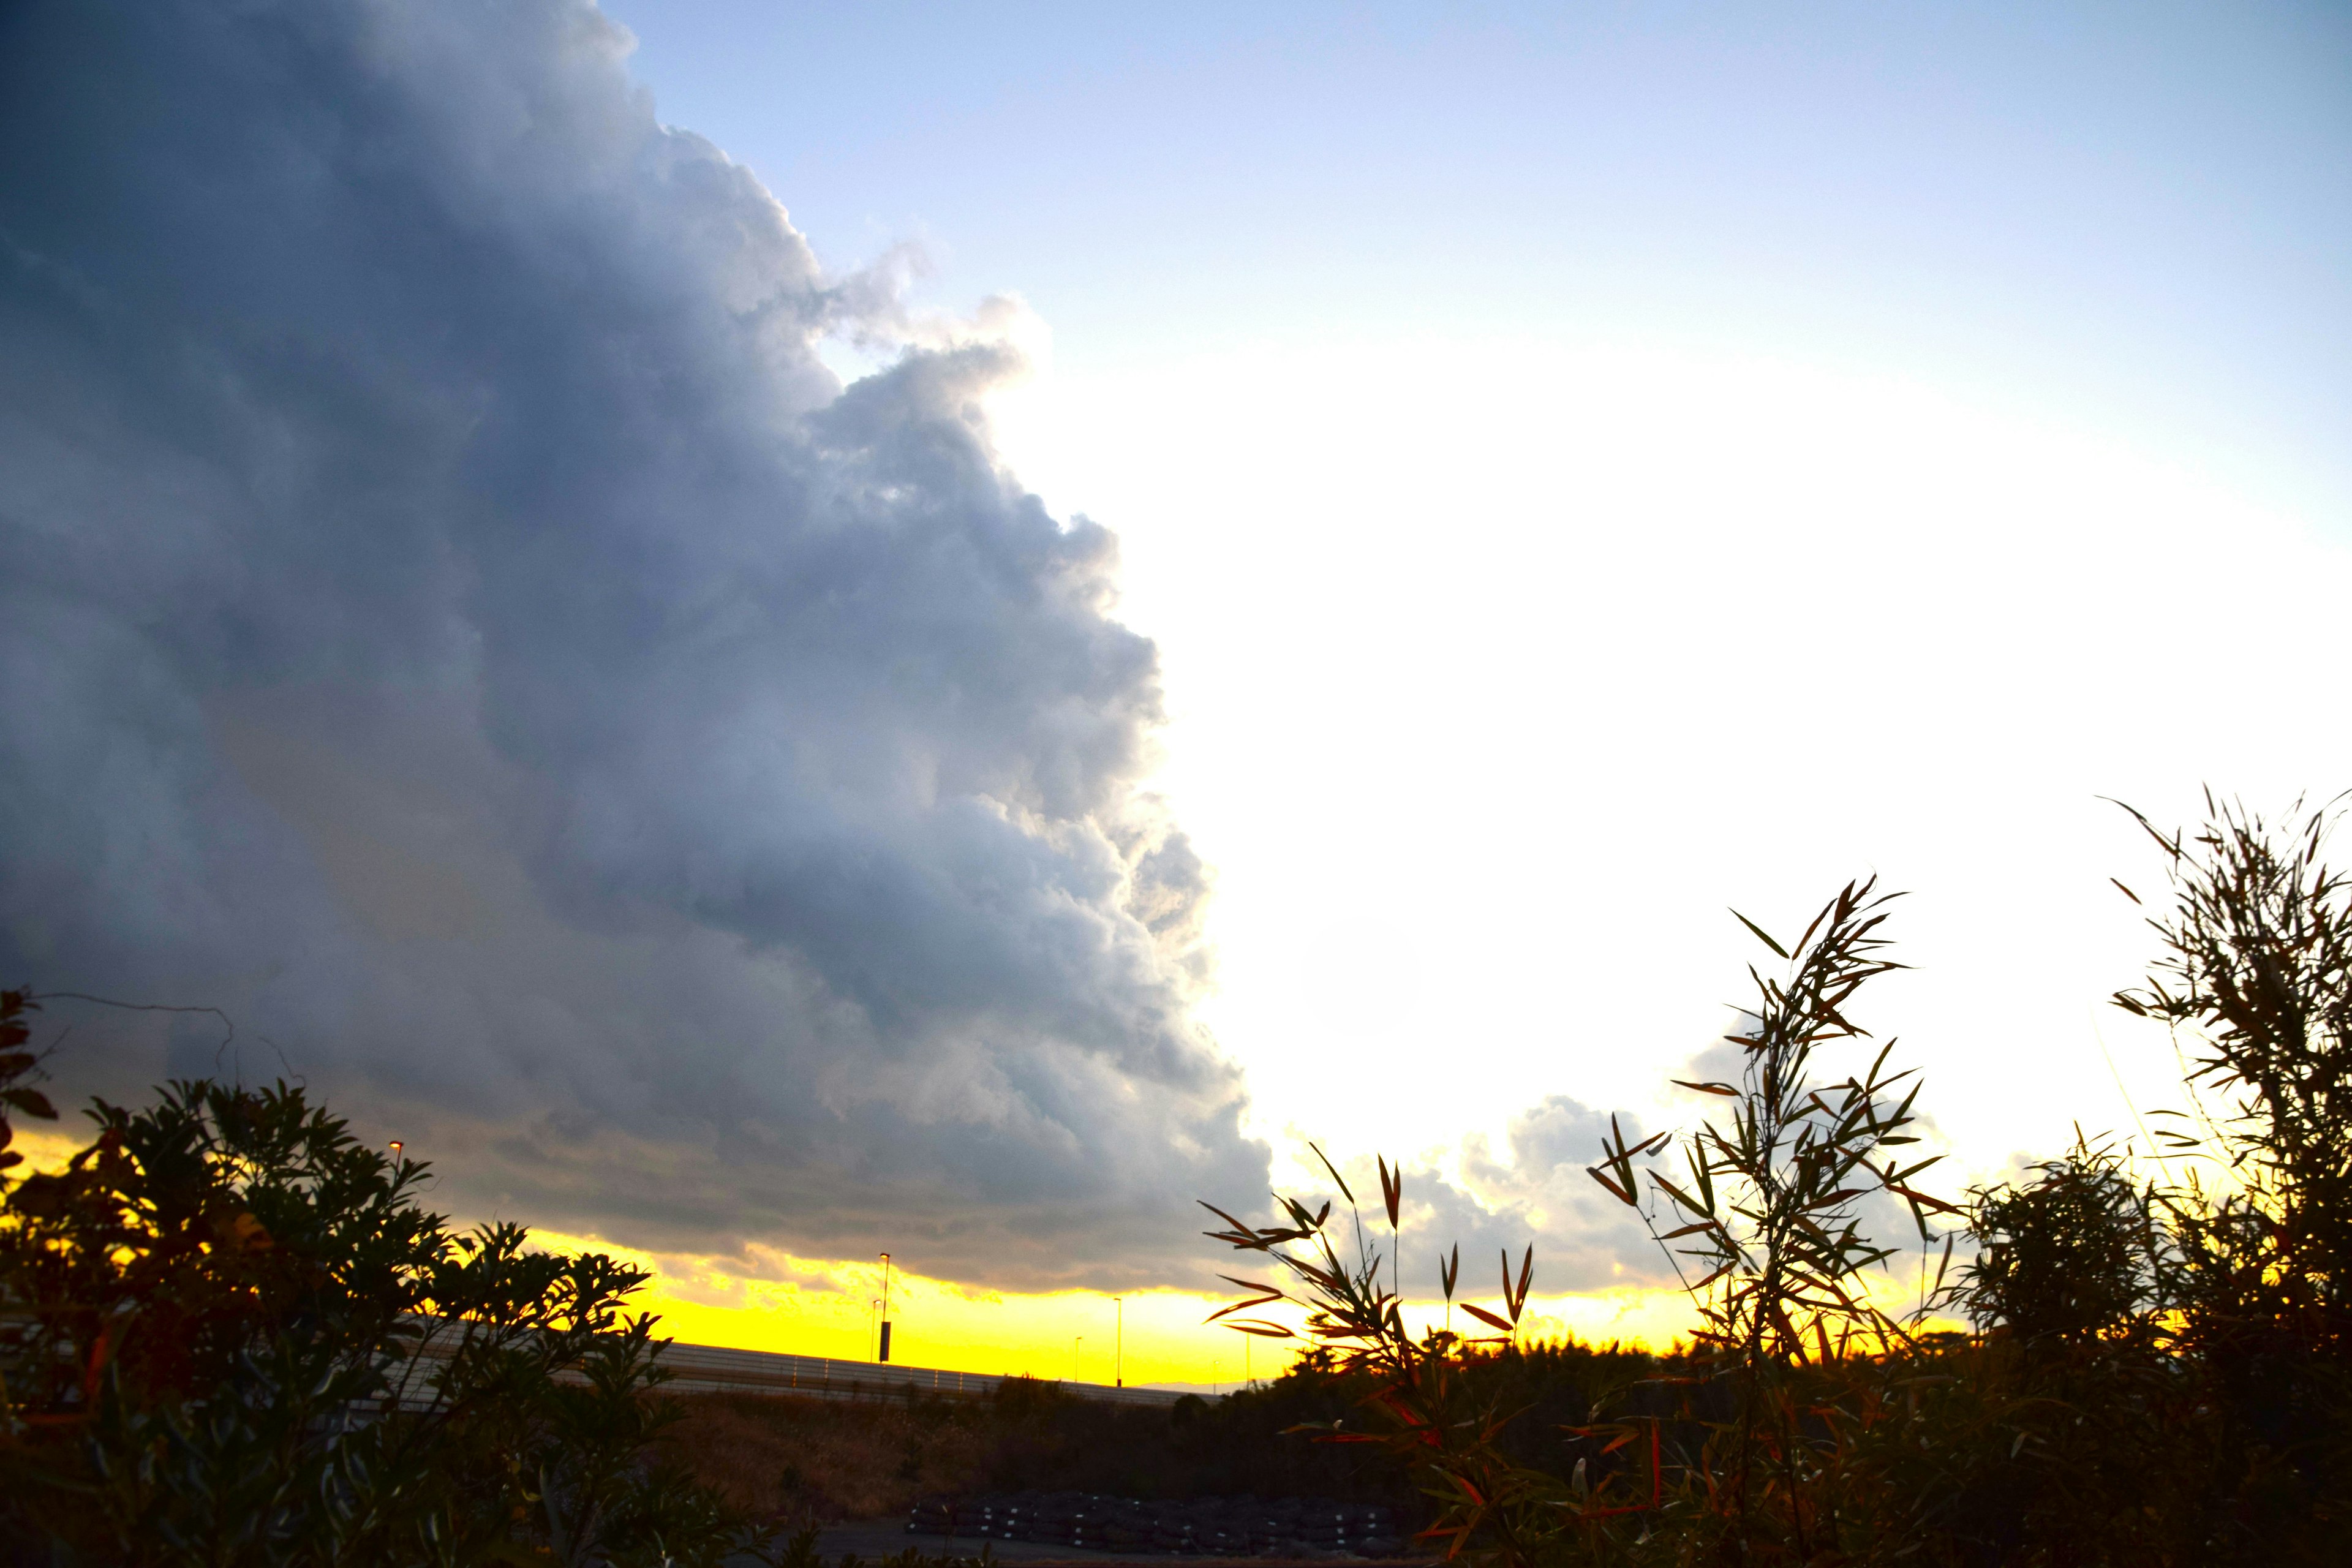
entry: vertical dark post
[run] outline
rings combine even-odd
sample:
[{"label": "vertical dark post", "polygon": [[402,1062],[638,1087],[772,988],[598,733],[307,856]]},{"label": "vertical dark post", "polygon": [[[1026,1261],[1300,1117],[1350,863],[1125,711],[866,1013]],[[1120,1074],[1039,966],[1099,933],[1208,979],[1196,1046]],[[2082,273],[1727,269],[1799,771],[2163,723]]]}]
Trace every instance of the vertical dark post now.
[{"label": "vertical dark post", "polygon": [[884,1252],[879,1255],[885,1269],[881,1300],[878,1346],[878,1362],[887,1363],[890,1359],[891,1323],[888,1315],[888,1297],[890,1268],[890,1254]]}]

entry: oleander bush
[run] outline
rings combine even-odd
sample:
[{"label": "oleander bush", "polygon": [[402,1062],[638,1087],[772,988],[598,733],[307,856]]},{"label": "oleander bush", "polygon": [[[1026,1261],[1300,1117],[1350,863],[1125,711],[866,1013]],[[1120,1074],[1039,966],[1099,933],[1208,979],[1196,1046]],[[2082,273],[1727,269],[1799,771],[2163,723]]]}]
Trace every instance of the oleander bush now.
[{"label": "oleander bush", "polygon": [[[62,1170],[6,1179],[0,1207],[0,1540],[26,1564],[155,1565],[713,1563],[768,1539],[661,1455],[657,1441],[675,1411],[650,1396],[664,1379],[651,1317],[626,1309],[646,1276],[605,1256],[540,1252],[518,1225],[457,1231],[415,1199],[425,1166],[364,1148],[299,1089],[175,1082],[144,1110],[95,1102],[96,1138]],[[16,1115],[55,1114],[27,1080],[37,1065],[25,1049],[27,995],[0,997],[0,1096]]]}]

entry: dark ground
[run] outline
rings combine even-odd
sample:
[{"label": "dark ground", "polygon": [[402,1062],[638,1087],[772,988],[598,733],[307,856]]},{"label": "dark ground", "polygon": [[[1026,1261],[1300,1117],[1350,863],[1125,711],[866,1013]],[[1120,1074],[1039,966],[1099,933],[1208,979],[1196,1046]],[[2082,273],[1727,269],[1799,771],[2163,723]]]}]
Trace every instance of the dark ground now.
[{"label": "dark ground", "polygon": [[[825,1529],[819,1537],[818,1552],[829,1561],[853,1552],[869,1563],[916,1547],[927,1555],[977,1556],[983,1539],[966,1535],[950,1538],[907,1533],[903,1516],[842,1524]],[[1112,1552],[1073,1548],[1045,1542],[988,1540],[995,1561],[1018,1564],[1099,1563],[1140,1560],[1161,1563],[1179,1562],[1200,1564],[1202,1568],[1236,1568],[1244,1563],[1252,1568],[1290,1568],[1295,1562],[1311,1561],[1322,1565],[1359,1561],[1338,1557],[1306,1560],[1251,1558],[1229,1559]],[[1385,1559],[1383,1568],[1426,1568],[1426,1559]]]}]

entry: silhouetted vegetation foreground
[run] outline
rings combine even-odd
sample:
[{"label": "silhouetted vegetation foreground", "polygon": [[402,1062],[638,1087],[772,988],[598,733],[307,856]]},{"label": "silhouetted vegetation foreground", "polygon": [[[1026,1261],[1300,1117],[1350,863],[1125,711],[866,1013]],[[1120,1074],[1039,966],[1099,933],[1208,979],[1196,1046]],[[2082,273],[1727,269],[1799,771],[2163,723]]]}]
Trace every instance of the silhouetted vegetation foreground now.
[{"label": "silhouetted vegetation foreground", "polygon": [[[1572,1415],[1536,1407],[1483,1376],[1475,1342],[1405,1329],[1393,1284],[1402,1179],[1380,1162],[1386,1255],[1356,1213],[1337,1243],[1330,1209],[1279,1198],[1286,1223],[1211,1233],[1271,1267],[1223,1316],[1288,1300],[1307,1310],[1306,1333],[1366,1389],[1346,1421],[1324,1424],[1323,1441],[1370,1447],[1409,1471],[1432,1514],[1428,1538],[1478,1563],[2218,1565],[2352,1563],[2352,883],[2321,861],[2325,812],[2276,830],[2239,808],[2214,805],[2195,835],[2158,833],[2169,880],[2151,975],[2116,1003],[2175,1031],[2191,1110],[2168,1113],[2145,1160],[2089,1140],[2016,1182],[1946,1202],[1919,1184],[1934,1160],[1915,1158],[1916,1083],[1850,1018],[1861,988],[1886,971],[1887,896],[1851,884],[1789,945],[1747,921],[1775,957],[1738,1035],[1738,1080],[1686,1085],[1722,1102],[1722,1111],[1687,1132],[1607,1139],[1591,1174],[1641,1215],[1687,1278],[1703,1326],[1688,1352]],[[1503,1261],[1501,1310],[1463,1305],[1501,1343],[1512,1334],[1531,1285],[1532,1254]],[[1885,1267],[1918,1247],[1922,1284],[1907,1310],[1885,1306]],[[1908,1209],[1906,1234],[1884,1241],[1865,1230],[1866,1205]],[[1855,1051],[1856,1069],[1832,1080],[1822,1065],[1832,1047]],[[1292,1338],[1284,1323],[1240,1318],[1242,1331]],[[2001,996],[1987,984],[1987,1026],[2000,1028]],[[1957,1313],[1975,1332],[1930,1331]]]},{"label": "silhouetted vegetation foreground", "polygon": [[[675,1409],[645,1396],[661,1383],[649,1317],[623,1310],[646,1276],[605,1256],[537,1253],[512,1224],[459,1233],[415,1201],[425,1166],[364,1148],[298,1089],[249,1089],[182,1081],[143,1110],[97,1102],[98,1138],[62,1171],[11,1182],[0,1218],[0,1532],[18,1562],[86,1564],[715,1563],[735,1550],[774,1548],[772,1531],[730,1511],[657,1447]],[[26,995],[0,997],[0,1094],[16,1115],[54,1114],[27,1079]]]},{"label": "silhouetted vegetation foreground", "polygon": [[[1240,1494],[1414,1501],[1426,1542],[1482,1563],[2280,1564],[2346,1561],[2352,1436],[2352,1133],[2342,1100],[2352,1065],[2352,886],[2320,862],[2320,816],[2282,832],[2223,809],[2196,837],[2158,837],[2172,879],[2154,973],[2117,1003],[2172,1026],[2186,1052],[2192,1112],[2168,1121],[2158,1166],[2086,1142],[2010,1185],[1938,1199],[1912,1152],[1916,1081],[1880,1051],[1837,1080],[1821,1064],[1865,1035],[1848,1017],[1861,986],[1887,969],[1885,897],[1850,886],[1788,947],[1756,930],[1786,969],[1758,976],[1737,1081],[1696,1085],[1724,1113],[1685,1134],[1608,1141],[1592,1172],[1688,1268],[1704,1331],[1675,1355],[1516,1342],[1533,1259],[1505,1260],[1501,1310],[1460,1305],[1490,1336],[1407,1332],[1392,1287],[1401,1181],[1380,1165],[1390,1247],[1331,1240],[1330,1213],[1282,1199],[1286,1223],[1216,1232],[1276,1271],[1229,1313],[1286,1299],[1306,1308],[1309,1353],[1268,1388],[1160,1412],[1087,1405],[1021,1385],[985,1404],[667,1399],[650,1317],[626,1310],[646,1277],[605,1256],[537,1253],[519,1226],[457,1231],[415,1200],[425,1167],[365,1148],[298,1089],[173,1083],[143,1110],[97,1102],[98,1137],[62,1171],[0,1181],[0,1542],[16,1561],[49,1564],[712,1564],[751,1557],[814,1568],[814,1521],[898,1509],[917,1492],[1068,1489],[1151,1500]],[[13,1166],[7,1116],[49,1117],[26,1029],[33,997],[0,996],[0,1173]],[[1936,1263],[1914,1307],[1894,1312],[1870,1282],[1910,1246]],[[1865,1205],[1891,1194],[1912,1221],[1895,1242],[1868,1235]],[[1929,1331],[1938,1314],[1967,1318],[1974,1333]],[[1242,1318],[1243,1331],[1287,1338],[1290,1326]]]},{"label": "silhouetted vegetation foreground", "polygon": [[[1360,1393],[1349,1375],[1310,1371],[1230,1401],[1180,1400],[1171,1410],[1104,1405],[1018,1381],[987,1402],[888,1398],[837,1403],[712,1395],[668,1398],[651,1317],[625,1310],[646,1277],[607,1256],[538,1252],[514,1224],[459,1231],[416,1201],[425,1165],[368,1149],[299,1089],[178,1082],[141,1110],[97,1101],[98,1136],[59,1172],[8,1179],[0,1198],[0,1557],[41,1564],[710,1564],[750,1558],[814,1567],[812,1524],[899,1511],[921,1491],[1070,1489],[1153,1498],[1245,1495],[1376,1499],[1409,1493],[1394,1461],[1286,1438],[1289,1427],[1343,1417]],[[26,1042],[35,998],[0,993],[0,1173],[19,1166],[6,1117],[54,1118]]]}]

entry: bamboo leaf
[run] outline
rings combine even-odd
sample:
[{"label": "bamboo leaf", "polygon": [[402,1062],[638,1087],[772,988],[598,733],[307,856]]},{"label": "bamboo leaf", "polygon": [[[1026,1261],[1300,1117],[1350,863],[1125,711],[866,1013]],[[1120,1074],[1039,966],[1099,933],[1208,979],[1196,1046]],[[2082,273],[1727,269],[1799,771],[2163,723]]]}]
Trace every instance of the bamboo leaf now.
[{"label": "bamboo leaf", "polygon": [[1790,957],[1790,953],[1757,924],[1737,910],[1733,910],[1734,916],[1759,940],[1785,961]]},{"label": "bamboo leaf", "polygon": [[1235,1302],[1210,1314],[1203,1322],[1214,1322],[1233,1313],[1248,1310],[1280,1300],[1289,1300],[1288,1297],[1279,1292]]},{"label": "bamboo leaf", "polygon": [[1685,1210],[1700,1214],[1712,1214],[1712,1208],[1695,1200],[1666,1178],[1654,1171],[1651,1179]]},{"label": "bamboo leaf", "polygon": [[1310,1141],[1309,1146],[1338,1185],[1342,1195],[1352,1205],[1355,1202],[1351,1192],[1343,1179],[1319,1146]]}]

